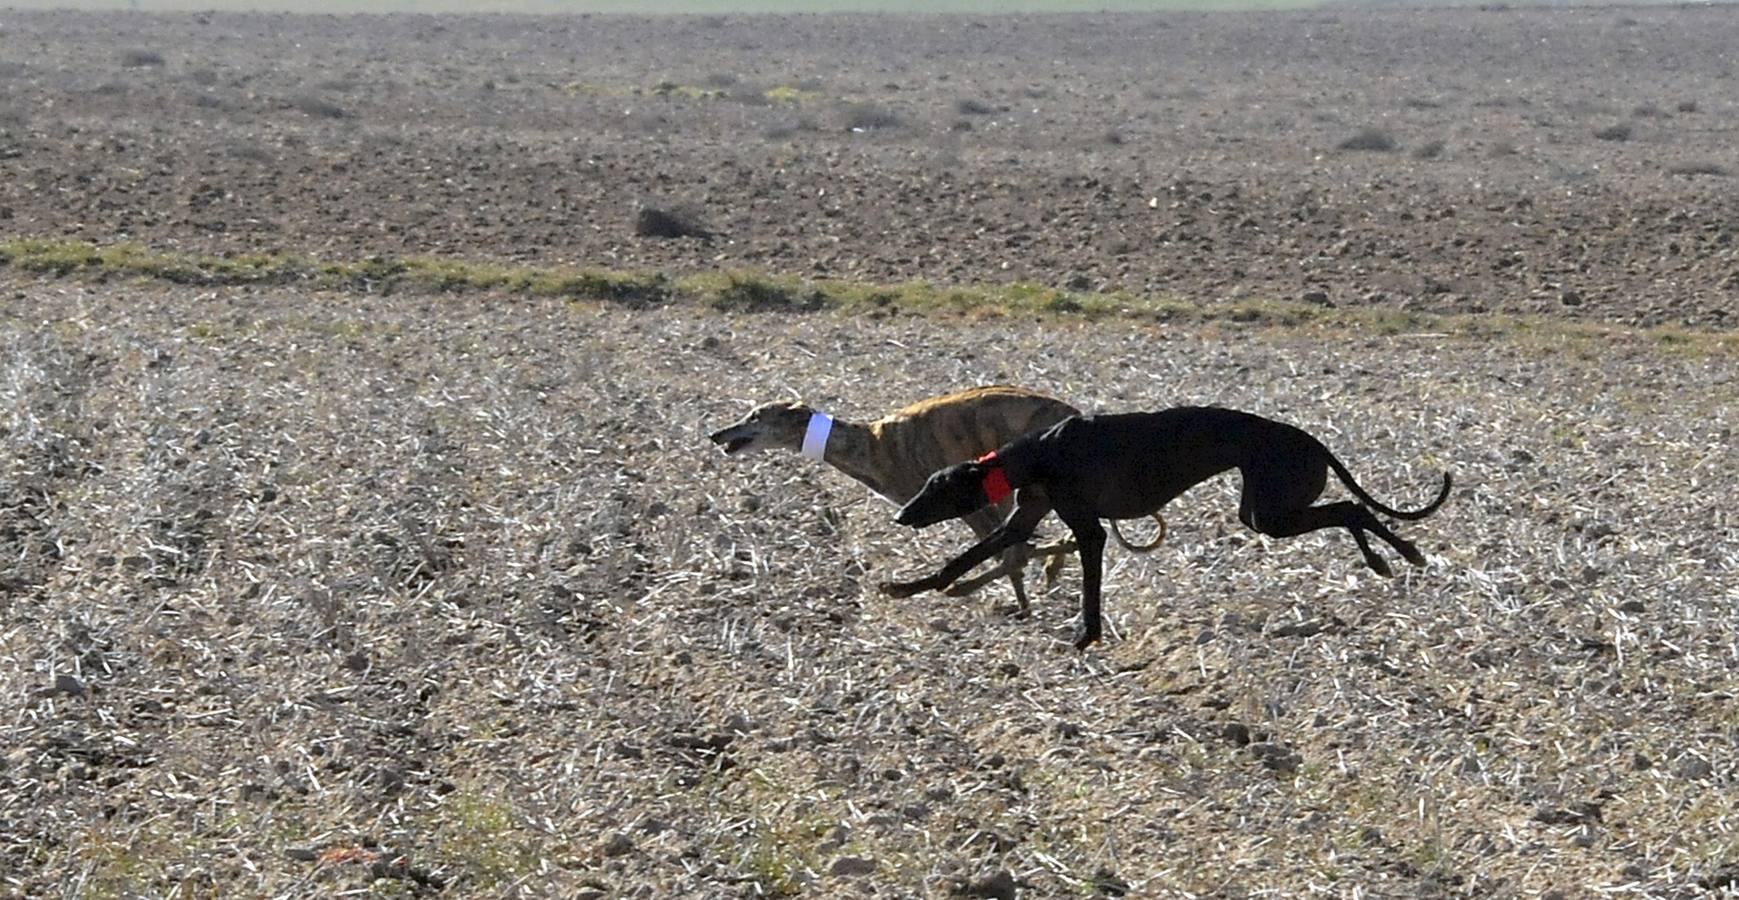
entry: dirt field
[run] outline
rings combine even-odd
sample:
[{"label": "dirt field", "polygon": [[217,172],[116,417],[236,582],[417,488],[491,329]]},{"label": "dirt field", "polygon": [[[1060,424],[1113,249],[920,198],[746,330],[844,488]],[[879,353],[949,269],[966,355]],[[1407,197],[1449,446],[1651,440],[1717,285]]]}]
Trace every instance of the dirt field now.
[{"label": "dirt field", "polygon": [[[1739,8],[1715,6],[1675,9],[1383,11],[1039,18],[333,18],[7,13],[0,26],[0,230],[215,250],[426,254],[680,270],[735,266],[806,275],[975,282],[1005,280],[1207,298],[1250,296],[1451,311],[1516,310],[1629,322],[1723,325],[1739,287],[1734,244],[1739,196],[1726,173],[1739,174],[1739,95],[1734,78]],[[685,206],[716,236],[712,241],[636,237],[636,209]]]},{"label": "dirt field", "polygon": [[[1738,885],[1739,464],[1733,340],[1717,340],[1736,292],[1732,179],[1671,170],[1733,167],[1735,10],[1693,8],[909,21],[871,18],[591,20],[0,15],[0,238],[75,236],[171,251],[278,253],[348,261],[405,254],[674,273],[745,266],[777,274],[972,284],[1010,280],[1226,302],[1263,298],[1428,311],[1542,314],[1491,328],[1268,325],[967,314],[729,313],[689,301],[620,303],[488,291],[417,296],[0,270],[0,696],[0,896],[762,896],[1691,896]],[[1106,643],[1074,652],[1078,566],[1018,620],[1001,585],[971,599],[879,597],[873,584],[935,564],[969,540],[962,526],[907,532],[855,482],[792,455],[725,459],[704,436],[760,400],[794,396],[861,420],[922,396],[989,381],[1043,388],[1093,411],[1219,402],[1290,420],[1322,436],[1378,498],[1412,507],[1451,469],[1457,492],[1438,517],[1400,526],[1432,559],[1391,582],[1371,577],[1345,534],[1262,540],[1236,524],[1236,479],[1213,481],[1168,507],[1169,540],[1149,557],[1109,551]],[[712,239],[636,237],[636,204],[678,209],[717,233]],[[1333,149],[1367,126],[1396,140],[1391,151]]]}]

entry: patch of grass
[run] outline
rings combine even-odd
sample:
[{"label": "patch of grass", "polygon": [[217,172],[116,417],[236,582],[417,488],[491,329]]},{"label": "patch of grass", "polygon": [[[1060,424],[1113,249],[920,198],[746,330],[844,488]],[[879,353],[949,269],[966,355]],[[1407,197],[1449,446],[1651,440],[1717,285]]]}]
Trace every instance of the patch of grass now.
[{"label": "patch of grass", "polygon": [[1033,283],[939,285],[926,281],[880,283],[774,275],[750,270],[702,273],[676,278],[652,272],[534,266],[421,257],[322,261],[287,255],[199,256],[157,252],[133,244],[101,245],[54,239],[22,239],[0,243],[0,265],[49,276],[101,280],[131,278],[210,286],[278,284],[382,294],[400,292],[471,294],[491,292],[643,305],[683,301],[730,313],[834,311],[849,314],[885,315],[895,313],[984,317],[1028,316],[1166,322],[1223,323],[1239,326],[1357,331],[1392,336],[1415,334],[1520,339],[1543,337],[1600,342],[1626,335],[1687,353],[1720,354],[1739,352],[1739,334],[1663,327],[1647,329],[1537,317],[1431,314],[1386,307],[1327,307],[1314,303],[1260,298],[1203,304],[1172,296],[1074,291]]},{"label": "patch of grass", "polygon": [[655,95],[666,97],[678,97],[688,99],[718,99],[727,96],[727,91],[720,89],[694,86],[668,81],[663,81],[655,85],[650,92]]},{"label": "patch of grass", "polygon": [[507,801],[472,790],[459,793],[446,804],[432,830],[439,838],[437,854],[442,860],[468,876],[467,882],[485,890],[510,883],[536,870],[542,857],[539,851],[543,836],[520,823]]},{"label": "patch of grass", "polygon": [[763,92],[767,99],[777,103],[799,103],[817,100],[823,95],[818,91],[802,89],[788,85],[778,85]]}]

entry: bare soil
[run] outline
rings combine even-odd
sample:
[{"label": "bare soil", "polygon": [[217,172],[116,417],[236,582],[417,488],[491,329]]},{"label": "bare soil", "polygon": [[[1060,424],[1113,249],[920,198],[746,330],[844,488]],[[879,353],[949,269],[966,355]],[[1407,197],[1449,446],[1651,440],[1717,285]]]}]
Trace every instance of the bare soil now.
[{"label": "bare soil", "polygon": [[[1730,325],[1739,278],[1733,238],[1739,215],[1739,94],[1734,77],[1739,8],[1709,5],[1675,8],[1344,10],[1255,14],[961,18],[817,16],[644,18],[167,16],[10,12],[0,27],[0,230],[213,250],[415,254],[578,262],[675,271],[729,266],[875,280],[1004,281],[1213,299],[1244,296],[1447,311],[1518,311],[1653,324]],[[712,239],[642,237],[635,228],[645,207],[692,215]]]},{"label": "bare soil", "polygon": [[[1329,303],[1548,313],[1543,322],[1457,335],[1021,317],[723,313],[685,302],[636,306],[500,294],[418,296],[35,277],[0,267],[0,805],[0,893],[22,896],[975,896],[1696,896],[1738,884],[1739,586],[1739,394],[1730,347],[1563,326],[1555,317],[1719,327],[1733,277],[1731,196],[1721,175],[1668,175],[1673,160],[1726,160],[1733,12],[1690,8],[970,20],[144,17],[6,13],[0,20],[0,230],[187,249],[359,256],[413,253],[686,271],[738,265],[886,279],[1071,279],[1214,299],[1324,292]],[[856,483],[794,455],[725,459],[704,435],[757,401],[793,395],[855,420],[949,389],[996,381],[1046,389],[1091,411],[1217,402],[1292,421],[1322,436],[1378,498],[1413,506],[1451,469],[1457,493],[1435,518],[1399,526],[1431,563],[1378,580],[1341,533],[1268,542],[1236,523],[1236,478],[1214,480],[1168,507],[1169,539],[1149,556],[1110,551],[1105,644],[1074,652],[1078,567],[1016,620],[1001,585],[971,599],[878,597],[875,582],[932,566],[970,540],[958,524],[910,533]],[[636,237],[639,202],[716,233],[711,239]],[[1380,127],[1401,150],[1335,152],[1335,142]],[[1624,121],[1629,141],[1591,137]]]}]

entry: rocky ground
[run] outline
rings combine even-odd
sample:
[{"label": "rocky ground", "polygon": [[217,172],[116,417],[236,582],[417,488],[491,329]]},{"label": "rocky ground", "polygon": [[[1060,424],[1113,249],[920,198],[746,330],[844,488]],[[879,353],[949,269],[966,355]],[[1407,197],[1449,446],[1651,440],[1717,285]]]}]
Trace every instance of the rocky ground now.
[{"label": "rocky ground", "polygon": [[[1735,254],[1739,9],[1713,5],[1669,8],[1341,10],[1257,14],[969,18],[846,17],[532,18],[177,16],[9,12],[0,25],[0,227],[9,233],[137,240],[163,249],[437,255],[689,271],[732,265],[800,275],[973,282],[1009,280],[1209,299],[1245,296],[1448,311],[1524,311],[1626,322],[1730,325],[1739,276]],[[635,235],[639,208],[678,208],[713,237],[668,240]]]},{"label": "rocky ground", "polygon": [[[718,312],[692,300],[627,304],[499,292],[426,295],[167,283],[90,268],[58,280],[0,265],[0,696],[0,893],[24,896],[979,896],[1692,896],[1737,885],[1738,472],[1733,343],[1638,324],[1721,331],[1733,296],[1733,11],[1700,8],[915,20],[887,18],[616,19],[0,16],[0,236],[135,241],[156,251],[269,252],[352,262],[400,254],[672,272],[748,267],[784,274],[1124,289],[1209,303],[1264,298],[1427,311],[1540,313],[1522,324],[1342,317],[1329,326],[956,313]],[[1105,644],[1073,651],[1078,567],[1015,620],[1002,585],[970,599],[878,597],[875,582],[930,567],[969,540],[955,524],[913,534],[855,482],[794,456],[724,458],[704,435],[761,400],[792,396],[860,420],[935,392],[992,381],[1041,387],[1093,411],[1221,402],[1295,422],[1322,436],[1378,497],[1410,507],[1453,470],[1457,492],[1437,517],[1400,526],[1431,558],[1390,582],[1372,577],[1344,534],[1269,542],[1236,524],[1235,478],[1203,485],[1168,508],[1169,539],[1151,556],[1110,551]],[[648,206],[712,234],[664,240],[634,233]]]}]

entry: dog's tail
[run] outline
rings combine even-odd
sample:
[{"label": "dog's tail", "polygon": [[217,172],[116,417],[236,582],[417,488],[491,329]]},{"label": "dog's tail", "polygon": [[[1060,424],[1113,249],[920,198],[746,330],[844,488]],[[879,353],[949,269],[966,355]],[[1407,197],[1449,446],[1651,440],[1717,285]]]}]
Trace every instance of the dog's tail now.
[{"label": "dog's tail", "polygon": [[1328,457],[1329,464],[1346,487],[1365,505],[1389,517],[1410,521],[1423,519],[1438,509],[1446,500],[1451,490],[1452,478],[1448,471],[1444,472],[1442,486],[1436,498],[1422,508],[1409,511],[1396,510],[1385,505],[1371,497],[1363,488],[1358,485],[1347,468],[1330,453]]},{"label": "dog's tail", "polygon": [[1152,517],[1157,525],[1157,532],[1151,541],[1144,545],[1137,545],[1132,543],[1122,535],[1117,525],[1117,520],[1110,520],[1110,529],[1118,542],[1125,548],[1133,552],[1140,553],[1150,552],[1160,546],[1166,536],[1167,528],[1164,518],[1156,512]]}]

